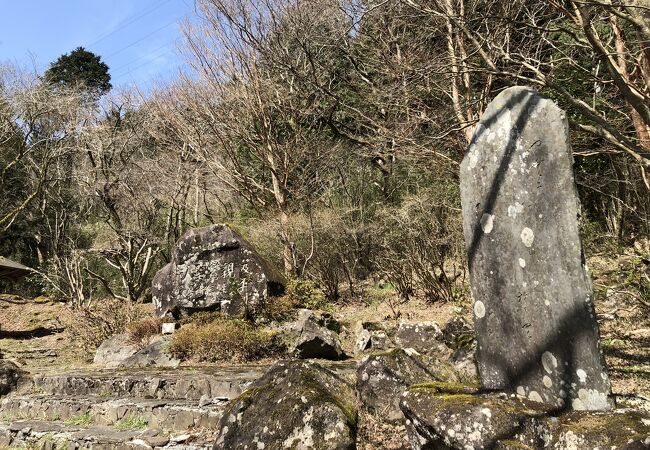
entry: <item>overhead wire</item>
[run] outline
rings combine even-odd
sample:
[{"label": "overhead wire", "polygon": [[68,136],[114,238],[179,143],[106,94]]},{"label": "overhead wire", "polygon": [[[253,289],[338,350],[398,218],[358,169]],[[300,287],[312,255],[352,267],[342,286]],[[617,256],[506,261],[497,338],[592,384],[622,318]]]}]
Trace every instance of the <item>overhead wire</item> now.
[{"label": "overhead wire", "polygon": [[[112,69],[112,71],[116,73],[122,71],[122,69],[127,68],[133,64],[138,62],[142,60],[142,57],[138,57],[130,61]],[[148,52],[147,56],[151,56],[157,52],[162,49],[167,48],[176,43],[176,40],[172,40]],[[162,53],[166,54],[167,52]]]},{"label": "overhead wire", "polygon": [[169,3],[172,0],[164,0],[149,8],[145,8],[141,14],[136,13],[136,15],[126,19],[119,24],[111,31],[103,35],[99,38],[93,42],[88,45],[88,47],[91,47],[102,41],[108,37],[123,29],[131,24],[136,22],[142,18],[158,9],[165,4]]},{"label": "overhead wire", "polygon": [[108,55],[105,57],[108,58],[114,56],[144,40],[156,33],[176,23],[179,18],[175,18],[174,20],[154,30],[146,35],[131,43]]},{"label": "overhead wire", "polygon": [[175,49],[170,49],[159,54],[152,58],[142,63],[132,67],[129,67],[124,71],[115,75],[115,80],[119,80],[125,76],[130,74],[136,70],[149,64],[154,63],[156,59],[169,53]]},{"label": "overhead wire", "polygon": [[[157,48],[150,52],[148,60],[134,67],[128,67],[132,64],[142,60],[142,56],[126,63],[113,70],[115,81],[131,73],[139,68],[152,63],[158,58],[174,50],[170,49],[159,54],[155,53],[167,47],[176,41],[172,41]],[[119,23],[116,28],[102,36],[89,45],[89,47],[93,46],[155,11],[172,0],[162,0],[154,5],[139,11],[134,15]],[[176,18],[172,21],[157,28],[152,31],[105,56],[105,58],[110,58],[134,46],[166,28],[178,22],[182,16]],[[155,56],[151,57],[153,53]]]}]

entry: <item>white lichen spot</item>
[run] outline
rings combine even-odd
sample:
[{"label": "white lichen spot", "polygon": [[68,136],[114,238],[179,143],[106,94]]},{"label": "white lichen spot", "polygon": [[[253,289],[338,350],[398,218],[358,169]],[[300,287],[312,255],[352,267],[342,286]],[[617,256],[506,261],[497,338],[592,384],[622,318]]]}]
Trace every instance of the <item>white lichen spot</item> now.
[{"label": "white lichen spot", "polygon": [[474,312],[477,318],[484,318],[486,312],[484,303],[481,301],[476,301],[474,304]]},{"label": "white lichen spot", "polygon": [[489,214],[485,213],[486,214],[483,214],[480,221],[481,227],[483,231],[485,234],[489,234],[492,230],[493,229],[494,215]]},{"label": "white lichen spot", "polygon": [[544,370],[550,375],[557,366],[558,365],[556,357],[551,353],[547,351],[543,353],[541,360]]},{"label": "white lichen spot", "polygon": [[481,409],[482,414],[486,416],[487,418],[491,418],[492,415],[490,409],[486,408],[482,408],[484,409]]},{"label": "white lichen spot", "polygon": [[523,211],[523,205],[516,201],[514,205],[509,205],[508,208],[508,216],[514,218]]},{"label": "white lichen spot", "polygon": [[585,407],[583,403],[580,399],[573,399],[572,402],[572,409],[577,410],[585,410]]},{"label": "white lichen spot", "polygon": [[586,381],[587,376],[586,372],[582,369],[578,369],[576,372],[577,375],[581,383],[585,383]]},{"label": "white lichen spot", "polygon": [[552,386],[552,382],[551,378],[547,375],[544,375],[543,380],[542,380],[545,387],[549,388]]},{"label": "white lichen spot", "polygon": [[543,400],[539,393],[535,391],[531,391],[528,396],[529,400],[540,403],[543,403]]},{"label": "white lichen spot", "polygon": [[526,267],[526,263],[525,259],[521,258],[519,258],[518,261],[521,268],[525,268]]},{"label": "white lichen spot", "polygon": [[[598,391],[594,389],[585,389],[583,388],[578,390],[578,398],[573,400],[572,405],[576,404],[576,399],[578,402],[578,406],[581,406],[583,410],[599,410],[608,409],[610,406],[608,400],[607,394]],[[577,408],[574,406],[574,409],[581,409]]]},{"label": "white lichen spot", "polygon": [[469,169],[473,169],[476,167],[478,160],[478,155],[476,150],[472,149],[469,154],[469,166],[468,164]]},{"label": "white lichen spot", "polygon": [[531,247],[533,243],[534,239],[534,234],[533,232],[530,228],[526,227],[522,230],[520,236],[523,243],[526,247]]}]

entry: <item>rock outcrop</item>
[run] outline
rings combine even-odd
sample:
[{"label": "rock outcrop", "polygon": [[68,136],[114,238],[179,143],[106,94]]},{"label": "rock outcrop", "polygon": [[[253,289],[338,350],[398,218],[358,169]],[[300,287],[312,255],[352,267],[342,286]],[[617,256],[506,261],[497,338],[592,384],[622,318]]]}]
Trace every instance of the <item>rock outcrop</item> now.
[{"label": "rock outcrop", "polygon": [[403,417],[399,404],[401,394],[414,384],[437,380],[460,381],[458,376],[451,365],[438,360],[425,359],[413,349],[395,349],[391,351],[373,354],[361,360],[357,370],[357,391],[360,400],[366,410],[381,420],[389,422],[402,421]]},{"label": "rock outcrop", "polygon": [[650,448],[650,415],[646,412],[630,410],[620,410],[601,412],[572,411],[568,413],[550,410],[545,405],[505,394],[482,394],[473,387],[446,383],[430,383],[412,386],[402,397],[400,405],[405,416],[412,449],[434,449],[441,448],[457,450],[474,449],[528,449],[532,450],[553,449],[587,449],[598,448],[635,449]]},{"label": "rock outcrop", "polygon": [[134,354],[119,363],[118,367],[125,368],[138,368],[154,366],[164,368],[175,368],[179,366],[180,360],[174,358],[168,353],[166,348],[170,340],[168,336],[158,336],[151,343],[140,349]]},{"label": "rock outcrop", "polygon": [[355,440],[357,413],[353,388],[343,379],[329,370],[311,362],[293,360],[276,364],[246,391],[228,404],[218,427],[218,433],[214,449],[259,448],[274,449],[285,448],[308,449],[355,449]]},{"label": "rock outcrop", "polygon": [[5,395],[12,391],[17,385],[20,380],[21,376],[23,375],[23,371],[18,367],[19,366],[10,360],[0,359],[0,395]]},{"label": "rock outcrop", "polygon": [[409,323],[400,323],[395,334],[395,344],[400,348],[412,348],[423,355],[428,353],[439,354],[444,348],[440,345],[442,341],[442,331],[436,322],[430,321],[431,322]]},{"label": "rock outcrop", "polygon": [[389,348],[393,348],[394,346],[388,336],[387,331],[383,326],[374,322],[363,322],[358,325],[358,330],[356,334],[355,347],[355,352],[360,353],[369,350],[375,351],[380,350],[386,350]]},{"label": "rock outcrop", "polygon": [[174,247],[171,262],[158,272],[153,280],[152,295],[157,314],[161,316],[170,314],[176,317],[203,310],[215,310],[231,316],[240,317],[252,314],[271,295],[280,295],[284,289],[283,276],[258,254],[237,232],[223,224],[197,229],[190,230],[181,237]]},{"label": "rock outcrop", "polygon": [[129,334],[124,333],[112,336],[104,341],[97,349],[93,360],[94,364],[107,368],[116,368],[124,361],[137,353],[138,349],[136,345],[131,342]]},{"label": "rock outcrop", "polygon": [[488,449],[493,447],[499,439],[513,437],[523,425],[528,417],[542,416],[546,412],[539,404],[523,400],[513,400],[508,398],[474,395],[470,388],[458,388],[450,391],[447,386],[435,384],[414,385],[404,395],[400,404],[407,421],[407,427],[412,448],[417,449],[439,448],[456,449]]},{"label": "rock outcrop", "polygon": [[175,368],[180,364],[180,361],[172,357],[166,351],[166,347],[169,341],[169,337],[159,336],[155,338],[147,345],[141,348],[132,343],[129,334],[124,333],[112,336],[103,342],[96,351],[94,359],[94,363],[105,368],[132,368],[154,366]]},{"label": "rock outcrop", "polygon": [[340,325],[329,313],[320,313],[305,309],[299,310],[297,320],[289,325],[286,339],[288,342],[289,351],[294,357],[305,359],[313,358],[333,360],[340,360],[347,357],[341,346],[338,335],[340,329]]}]

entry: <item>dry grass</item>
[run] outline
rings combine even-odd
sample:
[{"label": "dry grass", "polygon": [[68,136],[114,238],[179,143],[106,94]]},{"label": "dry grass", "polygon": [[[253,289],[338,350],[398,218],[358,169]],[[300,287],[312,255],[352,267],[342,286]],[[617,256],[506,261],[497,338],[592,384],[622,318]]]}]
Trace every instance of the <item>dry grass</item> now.
[{"label": "dry grass", "polygon": [[357,437],[357,448],[360,450],[374,450],[378,449],[393,450],[407,450],[411,449],[404,424],[393,424],[385,423],[361,408],[359,412],[359,417]]},{"label": "dry grass", "polygon": [[146,318],[132,322],[126,325],[126,331],[129,335],[130,341],[139,348],[142,348],[150,344],[151,338],[160,334],[162,326],[164,322],[164,318],[147,317]]},{"label": "dry grass", "polygon": [[278,351],[274,333],[268,330],[258,328],[247,322],[241,320],[218,318],[212,322],[199,324],[191,323],[185,325],[173,335],[169,348],[170,353],[175,357],[182,360],[191,360],[197,362],[239,361],[249,361],[259,359],[270,355]]}]

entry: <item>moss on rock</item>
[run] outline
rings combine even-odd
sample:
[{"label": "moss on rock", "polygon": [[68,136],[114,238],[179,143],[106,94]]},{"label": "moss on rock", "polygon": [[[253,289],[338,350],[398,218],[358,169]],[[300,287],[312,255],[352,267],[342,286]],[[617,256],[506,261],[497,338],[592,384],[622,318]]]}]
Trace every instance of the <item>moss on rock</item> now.
[{"label": "moss on rock", "polygon": [[295,448],[350,449],[354,448],[357,420],[357,413],[354,391],[346,381],[334,373],[313,362],[292,360],[276,364],[249,389],[229,403],[219,424],[215,449],[247,448]]}]

